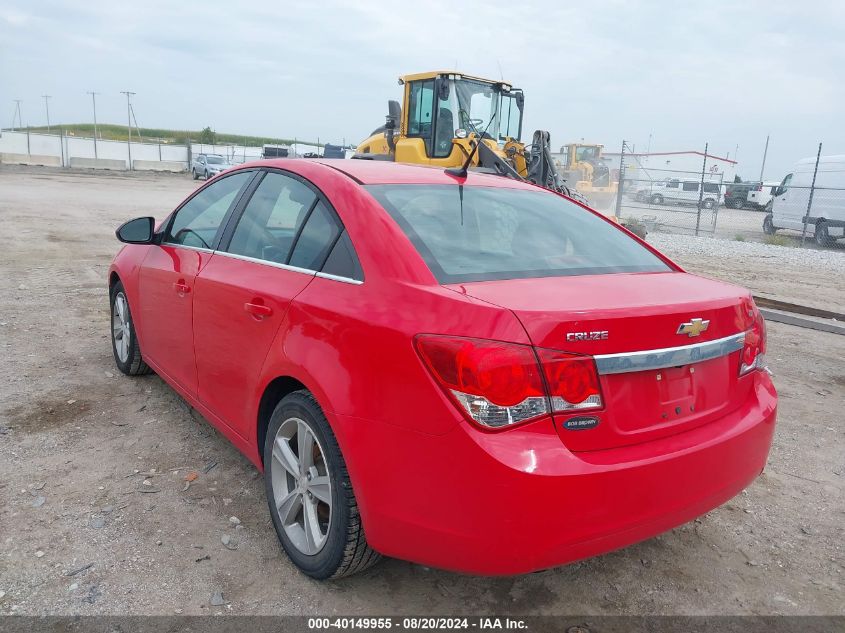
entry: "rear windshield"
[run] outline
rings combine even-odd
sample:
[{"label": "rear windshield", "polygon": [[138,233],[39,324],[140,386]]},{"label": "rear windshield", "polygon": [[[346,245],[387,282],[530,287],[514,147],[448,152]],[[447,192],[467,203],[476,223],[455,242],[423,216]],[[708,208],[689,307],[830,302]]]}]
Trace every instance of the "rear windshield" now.
[{"label": "rear windshield", "polygon": [[450,185],[372,185],[366,187],[403,229],[440,283],[452,283],[506,279],[635,272],[662,272],[672,270],[667,264],[620,230],[566,199],[548,192],[513,189]]}]

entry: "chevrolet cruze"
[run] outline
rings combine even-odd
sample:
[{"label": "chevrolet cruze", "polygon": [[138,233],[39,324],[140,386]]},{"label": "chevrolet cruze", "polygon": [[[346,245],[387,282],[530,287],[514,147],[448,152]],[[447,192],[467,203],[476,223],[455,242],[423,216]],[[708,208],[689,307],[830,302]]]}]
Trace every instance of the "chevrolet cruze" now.
[{"label": "chevrolet cruze", "polygon": [[119,370],[131,376],[155,371],[263,471],[270,514],[284,551],[305,574],[322,579],[360,572],[386,555],[441,568],[480,574],[516,574],[552,567],[634,543],[688,521],[727,501],[750,483],[764,468],[774,431],[777,395],[765,366],[766,326],[749,293],[737,286],[692,275],[613,222],[563,196],[511,179],[472,172],[464,177],[433,168],[364,160],[276,160],[244,165],[209,180],[157,225],[152,217],[130,220],[116,231],[124,245],[109,270],[113,353]]}]

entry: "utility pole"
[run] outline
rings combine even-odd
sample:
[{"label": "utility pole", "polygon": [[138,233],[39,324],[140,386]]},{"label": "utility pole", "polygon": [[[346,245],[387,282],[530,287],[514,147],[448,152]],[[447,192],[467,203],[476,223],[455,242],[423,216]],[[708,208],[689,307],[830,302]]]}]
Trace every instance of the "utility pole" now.
[{"label": "utility pole", "polygon": [[136,93],[128,91],[121,91],[121,93],[126,95],[127,99],[127,125],[128,137],[127,141],[128,157],[128,167],[131,172],[132,169],[131,146],[131,104],[130,100],[131,96],[135,95]]},{"label": "utility pole", "polygon": [[764,181],[763,180],[763,175],[766,161],[767,153],[769,142],[769,135],[767,135],[762,162],[760,174],[760,182]]},{"label": "utility pole", "polygon": [[90,91],[86,94],[90,94],[92,97],[93,112],[94,126],[94,146],[95,160],[97,157],[97,139],[98,133],[96,111],[96,102],[95,98],[98,93]]},{"label": "utility pole", "polygon": [[15,116],[18,120],[18,129],[23,127],[22,123],[21,110],[20,103],[23,101],[19,99],[15,99],[16,106],[15,113],[13,116],[12,128],[15,129]]},{"label": "utility pole", "polygon": [[48,135],[51,131],[50,127],[49,104],[50,95],[42,95],[45,101],[46,116],[47,124],[47,129]]}]

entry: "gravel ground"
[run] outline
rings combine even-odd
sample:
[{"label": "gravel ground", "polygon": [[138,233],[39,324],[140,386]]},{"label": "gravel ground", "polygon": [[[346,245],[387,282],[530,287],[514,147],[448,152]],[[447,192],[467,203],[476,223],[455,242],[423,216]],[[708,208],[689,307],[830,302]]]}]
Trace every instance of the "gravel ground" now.
[{"label": "gravel ground", "polygon": [[[300,576],[281,552],[269,521],[261,480],[252,466],[156,376],[128,379],[115,370],[111,353],[105,273],[118,246],[112,231],[123,219],[150,214],[161,218],[197,184],[184,176],[99,174],[4,167],[0,169],[0,211],[5,231],[0,270],[0,567],[0,614],[405,614],[844,614],[845,426],[841,410],[845,395],[845,337],[772,323],[769,327],[769,357],[781,398],[779,424],[766,472],[741,495],[697,520],[643,543],[572,565],[525,576],[493,579],[452,574],[390,559],[361,575],[339,582],[318,583]],[[782,299],[802,302],[805,294],[822,306],[842,305],[841,262],[831,256],[742,243],[655,236],[649,237],[690,270],[763,288]]]},{"label": "gravel ground", "polygon": [[833,311],[845,312],[845,249],[813,249],[704,237],[658,233],[650,233],[647,241],[689,270],[742,285],[751,289],[754,293]]}]

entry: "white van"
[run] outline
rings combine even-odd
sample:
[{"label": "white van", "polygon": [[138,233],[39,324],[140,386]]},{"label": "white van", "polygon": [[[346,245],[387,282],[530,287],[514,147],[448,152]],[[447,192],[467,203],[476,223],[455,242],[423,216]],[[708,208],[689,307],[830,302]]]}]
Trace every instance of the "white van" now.
[{"label": "white van", "polygon": [[806,215],[807,234],[813,237],[819,246],[831,246],[835,240],[845,237],[845,155],[820,157],[811,207],[808,216],[807,212],[815,165],[815,157],[803,159],[796,164],[792,173],[788,174],[776,190],[772,202],[772,211],[764,217],[763,229],[766,234],[773,234],[779,229],[789,229],[802,231]]},{"label": "white van", "polygon": [[[701,184],[699,180],[687,179],[668,179],[654,184],[648,201],[654,204],[661,204],[668,203],[692,205],[698,206],[699,200],[699,189]],[[701,198],[702,209],[713,209],[721,203],[721,187],[719,183],[704,181],[703,186],[703,194]]]}]

